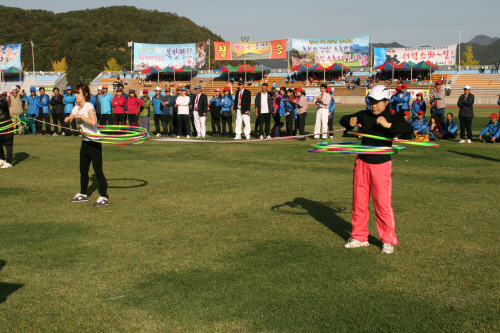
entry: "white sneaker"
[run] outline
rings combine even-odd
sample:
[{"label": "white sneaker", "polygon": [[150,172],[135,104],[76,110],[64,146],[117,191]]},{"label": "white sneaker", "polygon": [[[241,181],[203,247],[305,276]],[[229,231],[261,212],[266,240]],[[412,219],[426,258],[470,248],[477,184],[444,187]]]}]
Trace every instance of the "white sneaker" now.
[{"label": "white sneaker", "polygon": [[319,139],[319,136],[314,136],[314,139]]},{"label": "white sneaker", "polygon": [[73,198],[69,201],[74,202],[87,202],[88,200],[88,196],[86,195],[82,195],[84,194],[77,193],[74,198]]},{"label": "white sneaker", "polygon": [[59,134],[55,133],[51,136],[55,137],[58,136],[58,135]]},{"label": "white sneaker", "polygon": [[385,243],[384,242],[383,247],[381,251],[382,254],[392,254],[394,250],[394,246],[388,243]]},{"label": "white sneaker", "polygon": [[4,163],[3,164],[0,168],[12,168],[12,165],[9,163],[6,162]]},{"label": "white sneaker", "polygon": [[271,139],[271,136],[269,135],[265,138],[267,139]]},{"label": "white sneaker", "polygon": [[197,139],[201,138],[201,136],[196,136]]},{"label": "white sneaker", "polygon": [[1,160],[0,158],[0,166],[4,164],[5,163],[7,162],[5,160]]},{"label": "white sneaker", "polygon": [[157,133],[156,137],[161,137],[161,134],[159,133]]},{"label": "white sneaker", "polygon": [[187,135],[186,138],[189,139],[190,137],[190,135]]},{"label": "white sneaker", "polygon": [[250,140],[252,138],[250,136],[246,136],[246,140]]},{"label": "white sneaker", "polygon": [[459,141],[459,144],[465,143],[467,142],[463,139]]},{"label": "white sneaker", "polygon": [[180,136],[175,137],[178,138],[180,138]]},{"label": "white sneaker", "polygon": [[322,139],[327,139],[327,136],[323,136]]},{"label": "white sneaker", "polygon": [[100,196],[97,200],[93,205],[93,206],[98,207],[100,207],[108,205],[108,199],[104,197]]},{"label": "white sneaker", "polygon": [[66,136],[66,133],[64,132],[63,131],[62,136]]},{"label": "white sneaker", "polygon": [[330,135],[330,138],[333,138],[333,135]]},{"label": "white sneaker", "polygon": [[468,140],[467,138],[466,143],[471,144],[472,142],[469,138]]},{"label": "white sneaker", "polygon": [[237,140],[241,140],[241,136],[237,136],[233,139]]},{"label": "white sneaker", "polygon": [[369,245],[368,241],[359,241],[351,237],[345,245],[344,244],[345,248],[355,248],[360,247],[369,246]]},{"label": "white sneaker", "polygon": [[259,138],[261,140],[265,139],[264,138],[262,134]]}]

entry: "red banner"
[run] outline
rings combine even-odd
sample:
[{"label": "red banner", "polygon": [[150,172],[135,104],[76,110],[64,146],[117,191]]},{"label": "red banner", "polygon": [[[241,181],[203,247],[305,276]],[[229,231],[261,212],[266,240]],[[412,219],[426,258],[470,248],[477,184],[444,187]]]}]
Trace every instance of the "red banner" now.
[{"label": "red banner", "polygon": [[231,43],[229,42],[214,42],[215,56],[214,61],[234,60],[246,60],[269,59],[287,59],[287,51],[286,47],[287,43],[287,39],[283,39],[281,40],[250,42]]}]

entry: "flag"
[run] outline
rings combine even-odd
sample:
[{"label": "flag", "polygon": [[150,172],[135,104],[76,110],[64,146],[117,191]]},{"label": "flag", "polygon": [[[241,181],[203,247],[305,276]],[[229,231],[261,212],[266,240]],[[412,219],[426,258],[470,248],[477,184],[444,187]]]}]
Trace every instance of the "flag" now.
[{"label": "flag", "polygon": [[133,41],[129,42],[128,43],[128,47],[132,47],[133,43]]}]

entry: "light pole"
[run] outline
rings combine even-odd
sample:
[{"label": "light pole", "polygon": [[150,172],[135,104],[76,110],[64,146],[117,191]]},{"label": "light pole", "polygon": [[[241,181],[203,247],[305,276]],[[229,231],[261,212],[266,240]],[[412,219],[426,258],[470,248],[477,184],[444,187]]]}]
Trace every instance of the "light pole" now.
[{"label": "light pole", "polygon": [[[249,36],[240,36],[239,38],[241,43],[245,42],[248,43],[249,39]],[[245,82],[244,82],[246,85],[246,67],[245,70]],[[244,65],[246,64],[246,60],[244,58]]]},{"label": "light pole", "polygon": [[458,33],[459,37],[458,51],[459,65],[459,73],[461,70],[461,66],[460,62],[461,58],[461,53],[460,49],[461,51],[460,44],[460,28],[457,33]]}]

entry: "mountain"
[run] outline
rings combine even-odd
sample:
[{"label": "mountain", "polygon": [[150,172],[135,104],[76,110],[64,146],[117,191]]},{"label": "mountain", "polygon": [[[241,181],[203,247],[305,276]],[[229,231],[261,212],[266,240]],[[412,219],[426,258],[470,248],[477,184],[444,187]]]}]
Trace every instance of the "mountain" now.
[{"label": "mountain", "polygon": [[8,44],[23,43],[21,53],[24,71],[33,71],[31,45],[29,41],[34,41],[35,67],[36,71],[52,71],[52,60],[61,60],[64,56],[68,65],[67,75],[70,86],[79,83],[81,78],[86,84],[102,71],[110,58],[115,58],[124,69],[130,70],[130,50],[127,46],[127,42],[132,41],[144,43],[172,44],[193,43],[210,39],[214,41],[223,41],[223,39],[206,28],[197,25],[187,18],[179,16],[175,13],[138,9],[132,6],[117,6],[95,9],[91,9],[54,14],[53,12],[41,10],[26,10],[14,7],[0,6],[0,11],[2,15],[2,32],[0,36],[0,44]]},{"label": "mountain", "polygon": [[478,44],[484,46],[490,45],[492,43],[500,39],[500,38],[496,37],[492,38],[488,36],[484,35],[476,35],[475,37],[468,42],[468,44]]},{"label": "mountain", "polygon": [[475,59],[479,61],[481,65],[492,65],[499,61],[500,47],[500,39],[490,44],[485,46],[477,44],[467,43],[461,43],[461,53],[463,54],[465,51],[465,45],[472,45],[472,49]]}]

